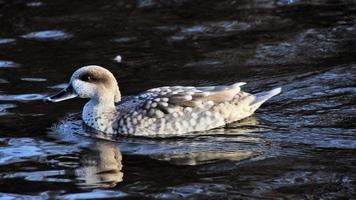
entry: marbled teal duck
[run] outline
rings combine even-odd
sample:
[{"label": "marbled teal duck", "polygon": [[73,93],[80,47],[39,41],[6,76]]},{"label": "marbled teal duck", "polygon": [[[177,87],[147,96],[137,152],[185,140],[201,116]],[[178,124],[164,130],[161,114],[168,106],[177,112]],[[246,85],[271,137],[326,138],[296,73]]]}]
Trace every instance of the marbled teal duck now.
[{"label": "marbled teal duck", "polygon": [[117,82],[112,73],[103,67],[91,65],[83,67],[75,71],[70,80],[68,87],[57,94],[46,98],[47,101],[53,102],[57,102],[75,97],[86,98],[90,99],[83,108],[82,117],[85,123],[90,127],[108,134],[112,134],[155,137],[156,136],[166,136],[170,135],[181,136],[188,133],[207,130],[219,127],[232,122],[240,120],[249,116],[267,100],[281,92],[281,88],[276,88],[272,90],[255,94],[250,94],[240,90],[240,87],[246,83],[240,82],[225,86],[190,87],[182,86],[167,86],[150,89],[136,96],[121,101],[121,96]]}]

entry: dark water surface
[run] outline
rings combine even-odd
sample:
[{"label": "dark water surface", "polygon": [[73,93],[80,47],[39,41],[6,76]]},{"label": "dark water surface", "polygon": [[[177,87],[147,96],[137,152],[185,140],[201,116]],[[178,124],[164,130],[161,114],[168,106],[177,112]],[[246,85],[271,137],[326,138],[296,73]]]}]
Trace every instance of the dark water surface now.
[{"label": "dark water surface", "polygon": [[[146,199],[355,199],[356,193],[356,13],[356,3],[352,0],[309,1],[305,0],[139,0],[107,0],[101,1],[77,0],[0,0],[0,199],[49,199],[129,198]],[[97,64],[109,68],[117,77],[123,95],[132,95],[149,88],[165,85],[211,85],[244,81],[248,83],[243,89],[252,93],[282,86],[284,92],[261,107],[252,117],[226,127],[183,138],[156,139],[140,138],[120,138],[115,142],[92,138],[78,117],[85,100],[76,100],[55,104],[44,104],[40,99],[64,87],[75,68],[89,64]],[[118,55],[122,55],[122,63],[112,60]]]}]

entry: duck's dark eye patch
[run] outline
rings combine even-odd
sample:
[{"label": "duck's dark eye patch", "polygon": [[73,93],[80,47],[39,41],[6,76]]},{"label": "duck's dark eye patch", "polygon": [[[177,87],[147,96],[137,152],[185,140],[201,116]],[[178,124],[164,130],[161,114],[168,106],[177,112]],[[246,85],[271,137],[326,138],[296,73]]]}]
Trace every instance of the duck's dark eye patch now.
[{"label": "duck's dark eye patch", "polygon": [[80,76],[79,79],[86,82],[92,82],[96,81],[96,77],[92,76],[94,75],[88,74],[84,74]]}]

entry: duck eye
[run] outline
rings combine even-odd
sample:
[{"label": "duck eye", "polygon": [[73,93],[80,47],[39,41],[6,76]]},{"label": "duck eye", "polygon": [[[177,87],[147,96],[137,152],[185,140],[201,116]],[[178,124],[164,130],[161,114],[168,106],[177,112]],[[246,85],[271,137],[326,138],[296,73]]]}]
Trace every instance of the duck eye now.
[{"label": "duck eye", "polygon": [[88,82],[94,81],[94,78],[90,75],[88,74],[86,74],[82,76],[81,75],[80,80]]}]

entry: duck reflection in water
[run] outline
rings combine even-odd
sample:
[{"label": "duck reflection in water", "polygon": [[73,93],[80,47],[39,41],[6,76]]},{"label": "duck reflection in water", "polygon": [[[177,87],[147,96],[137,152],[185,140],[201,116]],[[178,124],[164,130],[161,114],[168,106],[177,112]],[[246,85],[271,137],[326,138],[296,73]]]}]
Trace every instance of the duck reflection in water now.
[{"label": "duck reflection in water", "polygon": [[80,164],[79,168],[75,169],[75,174],[78,181],[78,186],[85,188],[108,188],[116,186],[116,184],[123,181],[122,162],[122,156],[120,151],[118,145],[112,142],[106,141],[95,141],[89,149],[83,151],[80,160]]},{"label": "duck reflection in water", "polygon": [[74,147],[67,155],[79,154],[79,160],[75,161],[76,170],[69,172],[75,177],[75,181],[78,186],[85,189],[102,188],[109,188],[114,187],[119,183],[123,181],[122,162],[122,157],[121,150],[127,155],[145,155],[154,160],[164,161],[174,165],[190,165],[192,166],[222,161],[227,161],[238,162],[249,159],[258,157],[262,158],[269,151],[273,151],[269,142],[253,133],[259,131],[269,131],[271,127],[266,126],[254,117],[250,117],[236,123],[232,123],[228,127],[206,131],[203,135],[180,138],[172,138],[168,140],[160,140],[144,138],[120,137],[110,137],[106,134],[102,133],[84,125],[80,118],[80,114],[74,114],[65,118],[58,124],[54,127],[53,136],[61,141],[69,142]]}]

